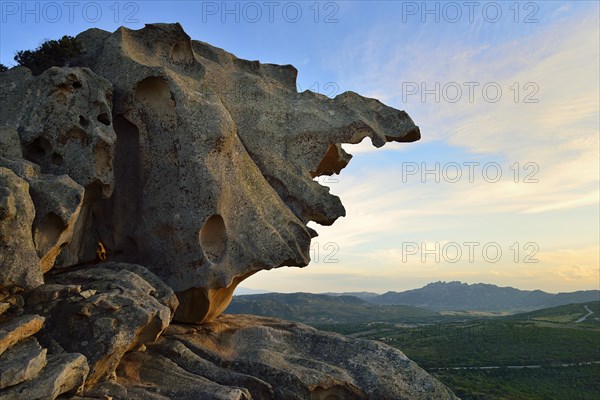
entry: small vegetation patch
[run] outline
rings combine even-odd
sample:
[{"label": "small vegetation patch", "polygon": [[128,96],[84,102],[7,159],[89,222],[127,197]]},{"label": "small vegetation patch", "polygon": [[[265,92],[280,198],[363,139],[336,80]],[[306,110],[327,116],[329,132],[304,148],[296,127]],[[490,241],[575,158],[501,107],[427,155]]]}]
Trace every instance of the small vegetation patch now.
[{"label": "small vegetation patch", "polygon": [[66,35],[57,40],[48,40],[43,43],[34,50],[23,50],[16,53],[14,60],[20,65],[28,68],[32,71],[33,75],[39,75],[50,67],[55,66],[63,67],[67,65],[81,55],[82,51],[82,47],[76,38]]}]

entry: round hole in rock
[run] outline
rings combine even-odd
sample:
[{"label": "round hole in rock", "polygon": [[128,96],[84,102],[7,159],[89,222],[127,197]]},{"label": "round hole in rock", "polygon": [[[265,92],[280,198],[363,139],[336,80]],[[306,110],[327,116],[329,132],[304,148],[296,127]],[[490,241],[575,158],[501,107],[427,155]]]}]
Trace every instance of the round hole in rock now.
[{"label": "round hole in rock", "polygon": [[97,116],[97,120],[101,123],[107,126],[110,126],[111,122],[110,115],[107,113],[102,113]]},{"label": "round hole in rock", "polygon": [[40,161],[44,158],[50,153],[52,149],[52,145],[50,141],[43,137],[39,137],[25,145],[24,152],[25,159],[36,163]]},{"label": "round hole in rock", "polygon": [[207,219],[200,231],[200,243],[207,258],[212,262],[216,262],[221,259],[225,251],[227,239],[226,233],[226,229],[223,218],[220,215],[216,214]]},{"label": "round hole in rock", "polygon": [[83,116],[81,114],[79,117],[79,124],[83,127],[87,127],[89,124],[89,120]]},{"label": "round hole in rock", "polygon": [[167,82],[161,78],[152,76],[144,79],[137,84],[134,95],[135,101],[139,104],[146,107],[152,107],[159,109],[166,107],[171,109],[173,106],[171,98],[171,94]]}]

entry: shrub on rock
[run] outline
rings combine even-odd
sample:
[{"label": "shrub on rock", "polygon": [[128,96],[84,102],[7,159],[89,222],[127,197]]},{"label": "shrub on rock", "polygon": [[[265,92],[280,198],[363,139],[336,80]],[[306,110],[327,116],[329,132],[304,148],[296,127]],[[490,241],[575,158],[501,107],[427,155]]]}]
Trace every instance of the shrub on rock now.
[{"label": "shrub on rock", "polygon": [[48,40],[43,43],[34,50],[23,50],[16,53],[14,59],[19,65],[24,66],[30,69],[34,75],[39,75],[47,69],[53,66],[57,66],[61,67],[66,65],[71,61],[78,57],[82,52],[82,47],[76,38],[66,35],[58,40]]}]

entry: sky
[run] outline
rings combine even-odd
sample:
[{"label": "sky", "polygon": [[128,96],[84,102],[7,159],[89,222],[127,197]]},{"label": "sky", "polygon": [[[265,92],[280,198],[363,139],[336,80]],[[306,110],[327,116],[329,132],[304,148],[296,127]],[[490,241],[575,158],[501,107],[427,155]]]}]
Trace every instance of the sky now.
[{"label": "sky", "polygon": [[421,129],[422,140],[415,143],[393,143],[376,150],[367,139],[358,145],[344,145],[355,156],[340,176],[318,178],[345,204],[347,215],[329,228],[311,224],[319,233],[311,248],[312,263],[306,268],[285,268],[260,272],[243,282],[241,287],[282,292],[400,291],[420,287],[432,281],[480,282],[553,292],[600,288],[600,141],[600,3],[596,1],[476,1],[472,2],[402,1],[70,1],[44,2],[0,1],[0,62],[11,67],[15,51],[34,48],[43,41],[93,28],[113,31],[122,25],[134,30],[154,22],[180,22],[190,36],[222,48],[242,58],[280,64],[292,64],[299,70],[298,88],[334,96],[349,89],[407,112]]}]

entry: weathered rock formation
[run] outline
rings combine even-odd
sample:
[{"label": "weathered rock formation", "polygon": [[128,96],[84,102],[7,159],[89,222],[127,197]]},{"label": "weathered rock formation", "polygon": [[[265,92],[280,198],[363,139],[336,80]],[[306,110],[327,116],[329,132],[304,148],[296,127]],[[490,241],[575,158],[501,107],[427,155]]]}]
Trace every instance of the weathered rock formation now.
[{"label": "weathered rock formation", "polygon": [[35,215],[33,203],[29,194],[29,186],[26,181],[7,168],[0,167],[0,264],[2,268],[0,276],[0,288],[16,286],[24,288],[30,288],[44,283],[39,259],[37,255],[33,241],[32,226]]},{"label": "weathered rock formation", "polygon": [[109,393],[119,399],[147,399],[151,398],[198,399],[208,397],[218,399],[258,399],[265,400],[288,399],[292,400],[311,399],[392,399],[397,400],[456,399],[447,388],[433,379],[398,350],[373,341],[350,339],[337,334],[325,333],[301,324],[261,317],[242,315],[224,315],[211,322],[198,326],[171,325],[160,339],[147,347],[144,352],[131,352],[124,357],[118,369],[116,382],[97,386],[92,393],[101,395]]},{"label": "weathered rock formation", "polygon": [[312,178],[341,172],[352,157],[341,149],[341,143],[357,143],[368,136],[377,148],[389,141],[415,141],[420,133],[407,114],[348,91],[332,99],[308,91],[297,93],[295,68],[243,60],[205,43],[191,40],[178,24],[152,24],[136,32],[122,27],[114,33],[93,29],[78,35],[85,52],[75,67],[52,67],[36,77],[22,66],[0,74],[0,399],[104,398],[125,399],[454,399],[451,393],[398,351],[384,345],[319,332],[306,326],[263,318],[222,316],[238,283],[260,270],[309,264],[310,241],[317,233],[306,226],[310,220],[327,226],[346,213],[339,199]]},{"label": "weathered rock formation", "polygon": [[82,392],[85,379],[89,369],[86,359],[83,355],[74,353],[47,355],[47,349],[41,348],[37,340],[32,336],[41,329],[44,319],[38,315],[24,315],[11,319],[8,323],[0,324],[0,400],[35,399],[54,399],[60,395],[66,393],[76,394]]},{"label": "weathered rock formation", "polygon": [[[108,260],[140,263],[154,272],[176,291],[181,302],[176,319],[187,322],[200,322],[214,318],[225,309],[237,284],[257,271],[283,266],[306,266],[309,262],[310,239],[317,234],[305,226],[310,220],[329,225],[346,212],[339,199],[312,179],[318,175],[338,173],[351,158],[341,148],[340,143],[357,143],[368,136],[377,147],[389,141],[411,141],[419,139],[419,131],[407,114],[347,91],[333,99],[308,91],[299,94],[296,89],[296,68],[242,60],[200,41],[192,41],[179,25],[156,24],[137,31],[122,28],[113,33],[92,29],[77,36],[87,53],[80,62],[90,68],[51,68],[36,78],[22,67],[3,74],[1,124],[17,129],[25,158],[41,167],[41,173],[66,174],[86,190],[80,211],[74,204],[60,216],[53,212],[36,239],[44,273],[53,265],[57,248],[68,242],[59,259],[58,267],[95,261],[99,241],[106,248]],[[46,230],[62,237],[52,247]]]},{"label": "weathered rock formation", "polygon": [[25,299],[26,311],[36,313],[46,317],[46,323],[39,337],[43,344],[56,352],[73,352],[85,355],[90,366],[86,384],[90,386],[113,375],[116,367],[125,353],[156,340],[171,321],[172,315],[178,304],[176,297],[170,288],[143,267],[134,265],[112,263],[103,263],[101,268],[87,268],[67,272],[50,278],[51,283],[47,283],[29,292]]}]

